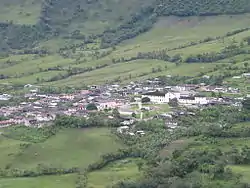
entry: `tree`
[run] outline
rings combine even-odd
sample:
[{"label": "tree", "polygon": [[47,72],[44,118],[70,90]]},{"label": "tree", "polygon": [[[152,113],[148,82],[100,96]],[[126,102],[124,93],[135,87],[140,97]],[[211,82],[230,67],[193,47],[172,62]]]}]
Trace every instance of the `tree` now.
[{"label": "tree", "polygon": [[244,65],[245,68],[247,68],[249,64],[248,62],[245,62]]},{"label": "tree", "polygon": [[115,108],[114,110],[113,108],[112,115],[113,117],[118,118],[120,117],[120,114],[117,108]]},{"label": "tree", "polygon": [[144,164],[142,161],[137,161],[136,164],[137,166],[139,171],[141,171]]},{"label": "tree", "polygon": [[132,117],[136,118],[136,115],[133,111],[132,116]]},{"label": "tree", "polygon": [[177,98],[172,98],[174,99],[170,99],[168,104],[172,107],[177,107],[178,106],[178,102]]},{"label": "tree", "polygon": [[146,103],[150,102],[150,98],[146,97],[143,97],[141,100],[142,103]]},{"label": "tree", "polygon": [[90,111],[97,110],[98,110],[97,106],[93,103],[89,103],[86,107],[86,109]]},{"label": "tree", "polygon": [[249,110],[250,110],[250,98],[249,97],[245,99],[242,103],[244,109]]},{"label": "tree", "polygon": [[214,91],[213,90],[211,93],[211,97],[214,97],[215,99],[216,95]]},{"label": "tree", "polygon": [[247,37],[243,40],[246,41],[249,46],[250,44],[250,37]]},{"label": "tree", "polygon": [[218,98],[222,98],[222,93],[220,91],[218,94]]}]

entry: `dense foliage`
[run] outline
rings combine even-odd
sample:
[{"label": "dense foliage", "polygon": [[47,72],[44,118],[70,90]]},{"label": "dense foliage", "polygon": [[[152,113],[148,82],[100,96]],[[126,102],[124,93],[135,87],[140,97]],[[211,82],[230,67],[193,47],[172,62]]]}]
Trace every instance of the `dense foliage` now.
[{"label": "dense foliage", "polygon": [[16,126],[12,127],[8,127],[7,130],[4,131],[3,136],[13,139],[19,140],[36,143],[42,142],[49,138],[50,137],[56,134],[57,129],[53,126],[46,127],[44,128],[37,128],[22,126]]},{"label": "dense foliage", "polygon": [[[205,188],[216,187],[227,188],[229,187],[234,188],[249,187],[246,183],[241,182],[240,176],[231,170],[227,165],[241,164],[248,165],[250,158],[248,145],[236,148],[232,145],[230,149],[231,139],[244,137],[249,138],[249,128],[246,126],[239,127],[234,123],[245,122],[249,121],[250,116],[249,112],[240,110],[232,107],[215,107],[217,106],[196,110],[176,117],[179,123],[179,127],[170,134],[166,129],[163,122],[157,120],[139,123],[136,128],[145,130],[148,133],[143,137],[120,137],[127,144],[134,148],[143,149],[145,158],[149,161],[147,170],[145,172],[145,178],[135,182],[127,181],[121,181],[113,187],[117,188],[142,188],[146,187],[151,188],[157,188],[161,187],[172,188],[189,188],[194,187]],[[159,152],[166,147],[165,151],[173,141],[184,139],[186,137],[193,138],[191,142],[186,144],[180,148],[168,152],[168,155],[162,156]],[[223,148],[222,142],[225,140],[229,144],[228,148]],[[212,145],[208,147],[205,146]]]},{"label": "dense foliage", "polygon": [[[124,40],[132,38],[150,29],[153,25],[159,16],[166,15],[186,16],[201,15],[236,14],[250,12],[250,4],[249,0],[220,0],[222,1],[212,0],[207,1],[199,0],[180,0],[176,1],[166,0],[149,0],[145,1],[139,0],[133,0],[129,3],[125,3],[122,1],[97,1],[79,0],[75,1],[65,0],[46,0],[42,2],[40,16],[35,25],[21,25],[15,24],[11,21],[0,24],[0,51],[8,51],[12,49],[21,49],[34,47],[39,41],[60,36],[60,37],[80,40],[83,44],[91,43],[97,40],[101,42],[100,47],[104,48],[115,45]],[[84,30],[88,30],[88,22],[92,22],[97,24],[101,22],[108,22],[107,26],[97,31],[92,29],[91,32],[82,33],[82,28],[87,28]]]},{"label": "dense foliage", "polygon": [[222,14],[230,14],[245,13],[250,11],[250,4],[249,0],[219,0],[221,1],[215,0],[178,0],[174,1],[170,0],[160,0],[160,2],[157,7],[158,9],[157,11],[164,15],[170,15],[185,16],[200,15],[204,15],[208,16]]}]

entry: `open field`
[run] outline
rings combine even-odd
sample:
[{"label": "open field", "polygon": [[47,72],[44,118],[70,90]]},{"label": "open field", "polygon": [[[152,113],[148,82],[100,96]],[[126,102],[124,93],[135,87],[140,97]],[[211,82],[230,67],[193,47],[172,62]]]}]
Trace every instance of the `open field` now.
[{"label": "open field", "polygon": [[243,15],[224,16],[208,17],[189,17],[185,18],[171,17],[163,17],[155,24],[154,28],[147,32],[133,39],[126,41],[121,45],[121,49],[124,49],[127,53],[123,52],[125,56],[132,52],[134,53],[144,51],[151,51],[153,50],[178,47],[179,45],[188,43],[194,41],[198,41],[205,38],[209,37],[224,36],[227,32],[236,30],[242,28],[247,28],[250,22],[249,20],[250,14],[245,14]]},{"label": "open field", "polygon": [[[86,187],[104,188],[120,181],[126,179],[135,180],[141,177],[142,173],[139,170],[137,164],[138,161],[142,161],[141,159],[137,159],[127,158],[129,159],[120,160],[112,163],[101,169],[97,171],[92,172],[88,174],[88,186]],[[32,178],[6,178],[0,179],[0,188],[42,188],[40,187],[47,188],[75,188],[77,178],[77,174],[69,174],[67,175],[62,175],[44,176]]]},{"label": "open field", "polygon": [[0,20],[1,22],[8,21],[13,21],[13,23],[20,24],[34,24],[37,22],[40,15],[41,7],[42,0],[1,0],[0,16]]},{"label": "open field", "polygon": [[204,142],[201,144],[202,141],[196,141],[189,143],[192,145],[188,147],[190,148],[188,149],[194,150],[198,148],[216,149],[218,148],[224,151],[228,151],[233,147],[239,148],[245,146],[245,145],[250,146],[250,138],[236,138],[232,139],[218,139],[217,138],[216,143],[204,143]]},{"label": "open field", "polygon": [[229,168],[231,168],[234,173],[237,173],[242,175],[242,181],[246,183],[250,183],[250,166],[248,165],[230,165]]},{"label": "open field", "polygon": [[[14,168],[31,169],[35,168],[39,164],[45,164],[52,165],[58,167],[70,168],[71,167],[79,167],[83,168],[94,162],[98,160],[100,156],[106,153],[112,152],[122,147],[110,134],[109,130],[105,128],[94,128],[92,129],[84,129],[80,130],[78,129],[64,130],[58,133],[54,136],[48,139],[42,143],[33,144],[27,148],[17,155],[15,155],[18,151],[20,142],[15,140],[10,142],[2,138],[4,140],[1,145],[5,151],[0,153],[0,157],[4,159],[0,162],[3,162],[2,166],[9,164]],[[13,157],[9,157],[8,160],[3,160],[13,153]]]},{"label": "open field", "polygon": [[52,176],[44,176],[32,178],[12,178],[0,179],[0,188],[45,188],[73,188],[75,187],[75,183],[77,176],[74,174],[68,174],[70,175]]},{"label": "open field", "polygon": [[0,151],[1,149],[0,156],[0,168],[3,168],[7,166],[5,165],[11,164],[12,161],[15,160],[15,156],[18,155],[19,152],[21,152],[20,145],[21,143],[25,143],[25,142],[9,139],[5,138],[0,135]]},{"label": "open field", "polygon": [[[17,64],[4,68],[3,67],[0,71],[0,74],[3,74],[9,76],[25,76],[34,73],[38,73],[42,70],[59,66],[63,67],[68,65],[74,61],[71,59],[65,59],[61,57],[58,55],[54,55],[43,57],[36,56],[32,55],[29,55],[25,56],[21,55],[19,60],[18,55],[16,58],[17,59]],[[4,59],[7,60],[8,60],[8,58]],[[0,61],[3,62],[3,61],[4,60]]]},{"label": "open field", "polygon": [[143,161],[140,159],[136,159],[128,158],[123,160],[117,161],[107,166],[100,170],[89,173],[88,178],[88,187],[91,188],[91,187],[98,188],[104,188],[125,179],[135,180],[139,178],[142,174],[140,172],[136,163],[139,161]]},{"label": "open field", "polygon": [[[123,83],[129,82],[133,80],[144,80],[148,78],[155,77],[162,75],[170,75],[193,76],[197,76],[201,72],[205,73],[210,71],[216,67],[217,63],[204,63],[182,64],[179,66],[177,66],[173,63],[166,62],[158,60],[136,60],[131,62],[115,64],[102,68],[70,77],[66,79],[53,82],[48,83],[45,85],[52,85],[63,86],[64,84],[73,85],[77,86],[87,84],[99,84],[107,82],[114,82],[115,80],[119,80]],[[152,69],[158,70],[156,69],[160,68],[161,70],[160,72],[152,73]]]}]

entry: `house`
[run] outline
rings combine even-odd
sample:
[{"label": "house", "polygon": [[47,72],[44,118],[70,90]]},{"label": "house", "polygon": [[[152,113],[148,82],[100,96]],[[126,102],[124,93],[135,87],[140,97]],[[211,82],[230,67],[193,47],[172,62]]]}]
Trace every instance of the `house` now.
[{"label": "house", "polygon": [[25,86],[24,84],[24,88],[29,88],[34,86],[30,84],[26,84]]},{"label": "house", "polygon": [[168,128],[173,129],[175,129],[178,125],[178,123],[176,122],[171,122],[167,121],[169,122],[165,122],[165,124]]},{"label": "house", "polygon": [[140,131],[136,131],[136,134],[143,135],[145,135],[145,132],[142,130],[138,130]]},{"label": "house", "polygon": [[205,97],[195,97],[191,96],[189,97],[180,97],[178,100],[179,103],[185,105],[195,105],[199,104],[200,105],[204,105],[209,103],[209,100]]},{"label": "house", "polygon": [[112,109],[117,108],[123,104],[115,101],[106,101],[108,102],[104,101],[106,102],[99,102],[98,104],[98,108],[99,110],[108,109]]},{"label": "house", "polygon": [[198,88],[198,86],[193,84],[187,84],[183,85],[179,85],[172,87],[172,90],[175,91],[187,91],[194,90]]},{"label": "house", "polygon": [[6,94],[2,94],[1,96],[0,94],[0,100],[6,101],[7,100],[11,99],[11,95]]},{"label": "house", "polygon": [[132,125],[134,122],[134,120],[130,119],[132,120],[126,120],[122,122],[120,123],[125,126]]},{"label": "house", "polygon": [[249,78],[250,78],[250,73],[244,73],[243,72],[242,77]]},{"label": "house", "polygon": [[0,127],[6,127],[12,125],[16,124],[15,123],[15,121],[13,120],[2,120],[4,121],[0,121]]},{"label": "house", "polygon": [[234,76],[231,78],[236,79],[240,79],[242,77],[240,76]]},{"label": "house", "polygon": [[117,128],[117,132],[122,134],[123,133],[128,131],[129,129],[129,127],[127,126],[122,126]]},{"label": "house", "polygon": [[209,79],[211,77],[207,75],[203,75],[205,76],[202,76],[202,78]]},{"label": "house", "polygon": [[142,98],[147,97],[149,98],[151,102],[156,103],[168,103],[171,99],[178,98],[176,99],[180,98],[180,93],[169,92],[165,93],[157,91],[152,92],[146,93],[142,95]]}]

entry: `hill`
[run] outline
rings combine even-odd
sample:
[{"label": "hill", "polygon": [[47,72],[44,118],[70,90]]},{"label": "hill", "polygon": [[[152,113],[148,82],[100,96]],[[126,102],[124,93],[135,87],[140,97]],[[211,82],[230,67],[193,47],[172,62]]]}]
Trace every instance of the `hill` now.
[{"label": "hill", "polygon": [[[83,45],[78,39],[63,39],[59,37],[46,41],[42,41],[37,47],[30,51],[26,50],[26,54],[20,52],[3,57],[0,61],[1,70],[0,71],[1,78],[0,83],[5,84],[10,84],[16,86],[22,86],[28,83],[33,84],[59,86],[64,88],[65,84],[75,86],[81,87],[88,84],[99,83],[108,83],[120,81],[124,83],[133,80],[143,80],[149,78],[163,75],[184,76],[189,76],[191,80],[196,80],[207,74],[213,76],[225,75],[223,79],[226,80],[238,75],[249,70],[244,68],[244,61],[247,62],[249,57],[247,53],[248,45],[245,39],[250,36],[250,32],[248,27],[250,14],[243,14],[241,15],[233,15],[209,16],[175,17],[177,16],[160,17],[150,30],[132,39],[127,40],[111,48],[102,49],[98,48],[99,42]],[[197,57],[211,55],[212,52],[216,58],[211,59],[197,60]],[[221,51],[231,46],[237,47],[237,48],[225,53]],[[224,71],[231,72],[226,76]],[[224,55],[219,57],[219,53]],[[226,69],[234,68],[230,71]],[[166,54],[161,57],[160,54]],[[237,67],[238,71],[234,71]]]},{"label": "hill", "polygon": [[[1,20],[0,27],[0,83],[18,87],[29,83],[33,84],[58,86],[63,87],[65,83],[81,87],[85,85],[95,83],[128,82],[132,80],[140,80],[163,75],[186,76],[190,77],[189,82],[199,79],[206,74],[214,76],[222,76],[224,81],[231,83],[231,78],[248,70],[241,67],[242,61],[248,61],[246,39],[249,35],[249,10],[250,2],[246,0],[237,1],[232,0],[212,1],[187,1],[149,0],[145,1],[139,0],[107,0],[103,1],[97,0],[92,1],[82,0],[73,1],[65,0],[25,0],[19,1],[13,0],[9,1],[3,0],[0,9]],[[239,47],[232,52],[221,55],[222,51],[233,44]],[[235,62],[234,68],[240,71],[232,71],[225,76],[224,67],[232,67],[230,62]],[[196,60],[208,53],[215,53],[217,58],[211,59]],[[245,52],[237,53],[238,48]]]},{"label": "hill", "polygon": [[145,1],[139,0],[130,0],[126,1],[120,0],[107,0],[103,1],[97,0],[92,1],[88,0],[79,0],[75,1],[65,0],[25,0],[19,1],[13,0],[9,1],[3,0],[1,5],[0,12],[2,24],[0,37],[2,41],[0,46],[2,50],[18,49],[34,47],[37,42],[43,39],[52,38],[56,36],[81,39],[86,43],[99,39],[101,40],[100,47],[105,47],[116,44],[126,39],[132,38],[139,34],[149,30],[156,21],[157,17],[173,15],[182,16],[207,15],[232,14],[246,13],[250,11],[250,5],[249,0],[239,0],[241,1],[230,0],[214,1],[216,0],[204,1],[201,0],[197,1],[193,0],[189,1],[149,0]]}]

